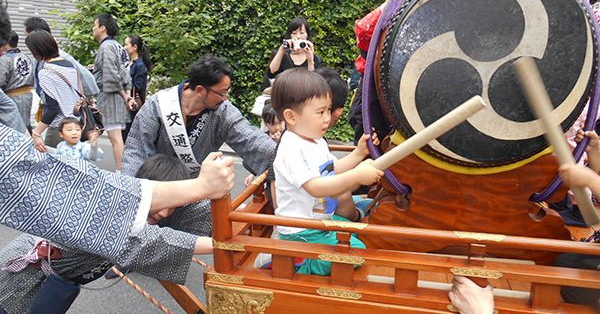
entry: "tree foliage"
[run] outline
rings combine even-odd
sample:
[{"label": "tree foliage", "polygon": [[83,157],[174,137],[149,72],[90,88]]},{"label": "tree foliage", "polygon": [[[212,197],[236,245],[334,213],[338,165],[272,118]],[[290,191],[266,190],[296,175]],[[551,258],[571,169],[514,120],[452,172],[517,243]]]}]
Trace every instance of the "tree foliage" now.
[{"label": "tree foliage", "polygon": [[[181,0],[76,0],[78,12],[64,15],[70,25],[62,32],[68,40],[67,50],[83,63],[92,63],[94,52],[98,46],[91,35],[91,31],[95,15],[104,12],[112,13],[117,18],[121,31],[119,37],[120,43],[129,34],[140,34],[150,48],[155,66],[151,77],[166,77],[158,88],[178,82],[184,78],[187,67],[199,56],[209,52],[224,58],[234,70],[234,81],[230,98],[247,116],[255,97],[259,95],[263,76],[272,51],[280,44],[288,23],[294,16],[305,16],[311,25],[316,53],[323,57],[325,64],[338,70],[345,77],[349,76],[354,60],[358,54],[354,32],[354,22],[378,5],[380,1],[368,0],[299,0],[277,1],[249,0],[209,0],[203,1]],[[349,140],[352,133],[346,119],[329,135],[342,140]]]}]

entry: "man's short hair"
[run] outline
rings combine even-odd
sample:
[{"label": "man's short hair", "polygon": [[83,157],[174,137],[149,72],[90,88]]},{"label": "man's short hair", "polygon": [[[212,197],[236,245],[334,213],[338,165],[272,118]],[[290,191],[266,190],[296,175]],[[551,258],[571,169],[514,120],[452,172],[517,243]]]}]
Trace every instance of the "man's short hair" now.
[{"label": "man's short hair", "polygon": [[112,37],[116,37],[118,35],[119,29],[116,19],[110,14],[108,13],[101,13],[96,16],[95,19],[98,20],[98,24],[99,26],[103,26],[106,28],[106,32],[108,36]]},{"label": "man's short hair", "polygon": [[11,24],[9,16],[7,10],[7,5],[8,5],[4,0],[0,0],[0,46],[4,46],[9,39],[11,30]]},{"label": "man's short hair", "polygon": [[331,90],[332,96],[332,110],[334,111],[340,108],[343,108],[346,102],[348,96],[349,90],[348,84],[343,80],[337,71],[332,68],[328,67],[324,67],[315,70],[315,72],[321,75],[327,82]]},{"label": "man's short hair", "polygon": [[198,59],[191,67],[188,72],[189,87],[194,90],[198,85],[208,87],[216,85],[227,75],[233,81],[233,72],[226,62],[222,59],[211,54],[205,54]]},{"label": "man's short hair", "polygon": [[51,30],[49,25],[45,19],[38,17],[28,17],[24,22],[25,30],[28,34],[36,30],[43,30],[51,34]]},{"label": "man's short hair", "polygon": [[18,45],[19,36],[18,35],[14,30],[10,32],[10,35],[8,41],[8,45],[12,48],[16,48]]}]

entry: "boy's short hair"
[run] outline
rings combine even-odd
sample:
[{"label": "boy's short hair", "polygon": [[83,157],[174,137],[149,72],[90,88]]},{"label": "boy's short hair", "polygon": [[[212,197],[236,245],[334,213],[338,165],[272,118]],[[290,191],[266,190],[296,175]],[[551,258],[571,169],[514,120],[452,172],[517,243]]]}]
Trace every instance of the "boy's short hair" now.
[{"label": "boy's short hair", "polygon": [[275,120],[277,117],[277,113],[272,106],[270,100],[266,100],[262,111],[261,117],[264,122],[268,124],[275,124]]},{"label": "boy's short hair", "polygon": [[324,67],[315,70],[315,72],[321,75],[327,82],[331,90],[332,98],[332,110],[336,110],[344,107],[348,96],[349,89],[348,84],[344,81],[336,70],[332,68],[328,67]]},{"label": "boy's short hair", "polygon": [[303,68],[289,69],[278,75],[273,85],[271,97],[271,104],[278,114],[280,120],[284,121],[283,113],[285,109],[290,109],[296,111],[301,110],[305,102],[310,99],[330,96],[331,92],[326,80],[321,75]]},{"label": "boy's short hair", "polygon": [[162,154],[156,154],[145,161],[136,173],[136,177],[146,179],[157,181],[173,181],[190,179],[191,175],[188,169],[178,158]]},{"label": "boy's short hair", "polygon": [[44,30],[48,32],[48,33],[52,33],[49,25],[46,20],[40,17],[28,17],[24,22],[25,30],[27,33],[31,33],[35,30]]},{"label": "boy's short hair", "polygon": [[78,124],[81,128],[82,126],[82,124],[80,120],[74,117],[66,117],[62,119],[59,125],[59,132],[62,132],[65,125],[73,123]]},{"label": "boy's short hair", "polygon": [[98,25],[100,26],[104,26],[106,29],[106,34],[111,37],[113,37],[113,38],[117,36],[119,32],[119,28],[116,20],[111,14],[107,13],[103,13],[96,15],[95,19],[98,20]]},{"label": "boy's short hair", "polygon": [[10,32],[10,36],[8,40],[8,45],[12,48],[17,48],[18,44],[19,38],[18,34],[13,30]]}]

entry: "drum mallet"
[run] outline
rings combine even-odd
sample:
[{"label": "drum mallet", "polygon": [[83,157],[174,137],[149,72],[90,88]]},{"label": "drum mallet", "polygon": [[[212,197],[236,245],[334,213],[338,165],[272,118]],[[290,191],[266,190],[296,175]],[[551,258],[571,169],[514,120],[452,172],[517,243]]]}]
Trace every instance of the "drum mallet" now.
[{"label": "drum mallet", "polygon": [[479,95],[471,98],[436,121],[373,161],[373,166],[378,169],[384,170],[419,149],[464,121],[485,107],[485,102]]},{"label": "drum mallet", "polygon": [[[553,107],[544,85],[540,74],[533,58],[529,57],[522,57],[513,63],[519,79],[528,101],[535,114],[541,121],[545,128],[545,136],[548,142],[553,146],[555,154],[560,165],[575,164],[575,161],[565,139],[559,124],[552,119],[552,113]],[[583,217],[588,226],[595,225],[600,223],[600,219],[590,197],[584,188],[578,187],[571,187]]]}]

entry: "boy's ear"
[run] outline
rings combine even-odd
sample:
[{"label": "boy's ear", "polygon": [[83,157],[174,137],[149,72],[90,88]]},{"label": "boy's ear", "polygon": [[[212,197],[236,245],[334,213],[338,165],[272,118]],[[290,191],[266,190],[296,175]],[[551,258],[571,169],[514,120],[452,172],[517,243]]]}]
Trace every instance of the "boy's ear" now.
[{"label": "boy's ear", "polygon": [[295,114],[293,110],[289,109],[285,109],[283,112],[283,117],[285,121],[286,124],[294,126],[296,123],[295,118]]}]

